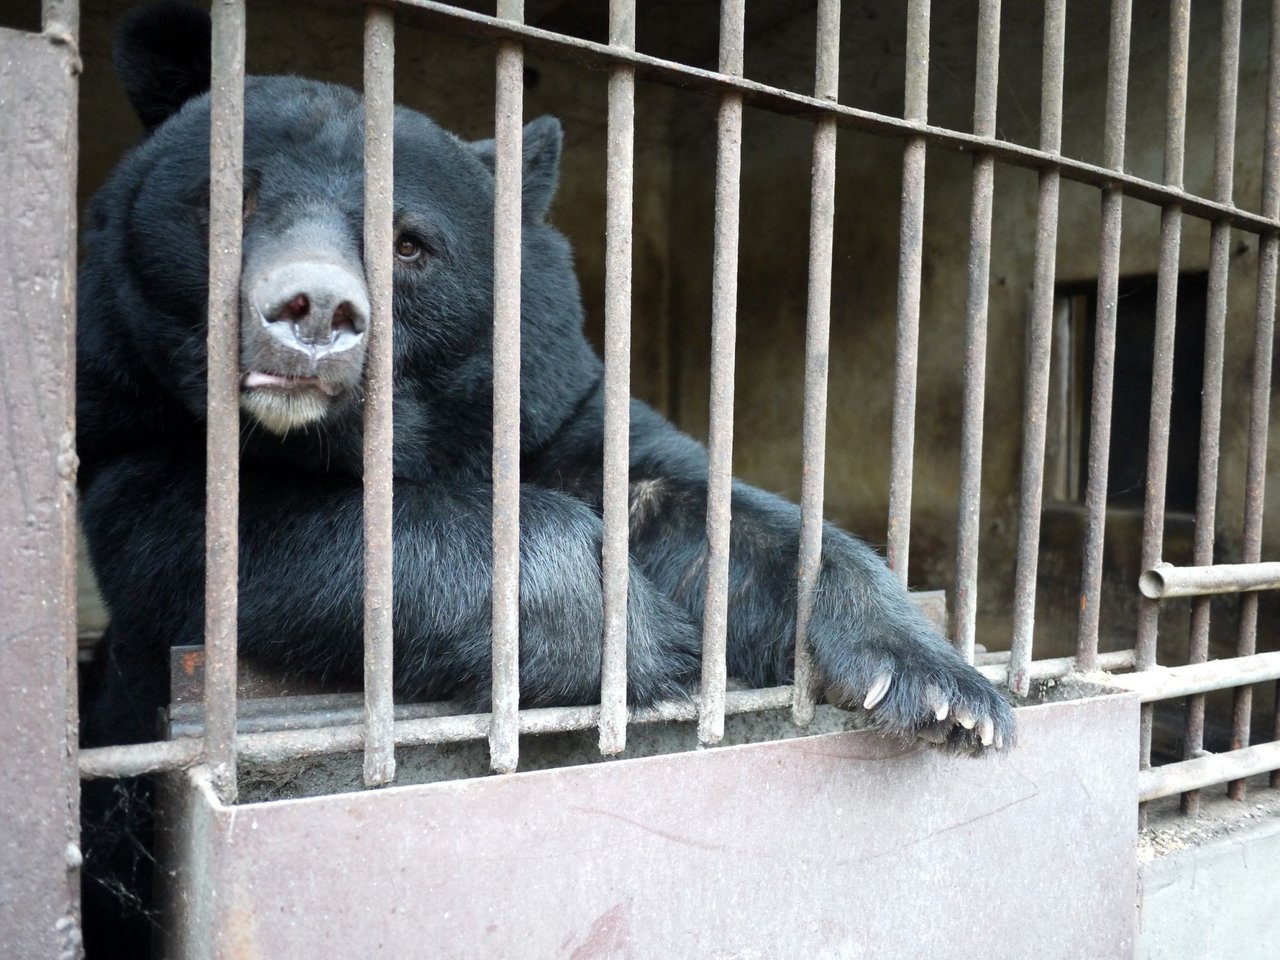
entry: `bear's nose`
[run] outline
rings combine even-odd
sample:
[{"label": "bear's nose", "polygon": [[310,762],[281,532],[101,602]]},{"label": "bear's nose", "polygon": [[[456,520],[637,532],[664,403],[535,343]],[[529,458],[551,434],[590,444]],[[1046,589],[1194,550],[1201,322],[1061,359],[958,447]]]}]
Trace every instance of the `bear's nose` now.
[{"label": "bear's nose", "polygon": [[284,345],[317,356],[346,349],[358,343],[367,327],[369,307],[363,280],[346,268],[337,264],[301,261],[280,265],[267,271],[254,286],[252,299],[270,334]]}]

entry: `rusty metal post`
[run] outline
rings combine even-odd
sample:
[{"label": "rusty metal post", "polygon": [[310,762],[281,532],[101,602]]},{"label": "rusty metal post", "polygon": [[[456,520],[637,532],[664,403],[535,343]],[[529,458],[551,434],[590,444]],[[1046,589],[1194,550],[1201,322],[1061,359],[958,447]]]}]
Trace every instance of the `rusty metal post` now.
[{"label": "rusty metal post", "polygon": [[[703,637],[699,741],[705,744],[717,742],[723,737],[726,666],[727,607],[732,471],[733,405],[736,324],[742,117],[743,97],[734,91],[721,97],[717,123],[717,159],[713,282],[707,534],[708,550]],[[731,76],[742,76],[745,0],[722,0],[720,40],[719,72]]]},{"label": "rusty metal post", "polygon": [[[1242,552],[1243,563],[1257,563],[1261,557],[1272,374],[1272,356],[1275,325],[1277,266],[1280,239],[1273,233],[1259,239],[1258,270],[1248,456],[1246,474]],[[1280,0],[1273,0],[1271,10],[1267,100],[1265,120],[1261,213],[1272,218],[1280,217]],[[1235,689],[1232,726],[1232,750],[1249,747],[1253,688],[1242,686]],[[1251,656],[1256,650],[1258,595],[1247,594],[1241,600],[1236,656]],[[1247,793],[1244,779],[1229,783],[1229,797],[1242,801]],[[1273,771],[1273,781],[1280,777],[1280,771]],[[1280,717],[1280,697],[1276,715]]]},{"label": "rusty metal post", "polygon": [[[629,558],[629,441],[634,149],[634,69],[622,64],[610,68],[608,91],[606,214],[606,266],[604,403],[605,407],[602,570],[604,614],[599,745],[603,754],[619,754],[626,746],[627,701],[627,618]],[[635,0],[610,0],[610,44],[625,49],[635,49]]]},{"label": "rusty metal post", "polygon": [[212,7],[209,269],[206,538],[206,754],[215,791],[223,802],[233,802],[236,792],[235,751],[239,449],[239,340],[241,248],[242,244],[245,10],[243,0],[215,0]]},{"label": "rusty metal post", "polygon": [[[909,137],[904,145],[900,233],[894,402],[891,438],[891,470],[888,530],[888,563],[905,585],[908,577],[918,357],[921,274],[922,270],[926,143],[923,137]],[[904,120],[922,124],[927,123],[930,0],[910,0],[908,8],[905,66]]]},{"label": "rusty metal post", "polygon": [[[518,763],[519,659],[520,328],[521,308],[523,51],[518,43],[505,41],[498,44],[496,68],[494,242],[493,413],[492,721],[490,731],[491,765],[496,772],[513,772]],[[523,21],[523,0],[498,0],[498,17],[518,22]]]},{"label": "rusty metal post", "polygon": [[[1215,534],[1228,278],[1229,274],[1231,229],[1229,223],[1214,221],[1211,232],[1199,457],[1193,563],[1204,567],[1213,563]],[[1222,203],[1232,203],[1235,129],[1241,22],[1241,0],[1226,0],[1222,7],[1217,125],[1215,138],[1214,199]],[[1188,663],[1205,662],[1209,657],[1210,601],[1206,596],[1193,600],[1188,656]],[[1187,700],[1184,760],[1197,758],[1204,745],[1204,697],[1196,694]],[[1194,816],[1198,811],[1198,790],[1184,793],[1181,804],[1184,815]]]},{"label": "rusty metal post", "polygon": [[0,647],[0,752],[6,767],[0,788],[0,941],[7,957],[79,957],[79,798],[77,769],[74,370],[78,57],[77,42],[78,7],[74,1],[45,4],[44,34],[0,30],[0,163],[6,174],[0,197],[0,312],[0,420],[6,428],[0,463],[7,495],[0,500],[0,605],[6,629]]},{"label": "rusty metal post", "polygon": [[[1122,231],[1122,192],[1116,187],[1103,189],[1092,402],[1085,502],[1087,513],[1077,639],[1077,668],[1082,672],[1094,671],[1097,663],[1111,427],[1118,298],[1119,263]],[[1125,132],[1132,0],[1113,0],[1111,9],[1104,142],[1104,166],[1118,171],[1124,168]]]},{"label": "rusty metal post", "polygon": [[[837,130],[834,118],[825,115],[814,123],[811,195],[809,288],[806,324],[800,550],[799,554],[796,635],[794,662],[792,717],[799,726],[808,725],[814,714],[813,666],[806,634],[821,560],[825,466],[826,425],[835,193]],[[815,98],[838,101],[839,39],[839,0],[820,0],[817,15]]]},{"label": "rusty metal post", "polygon": [[[1157,565],[1162,558],[1171,407],[1182,208],[1174,202],[1162,206],[1149,433],[1142,540],[1142,566],[1145,571]],[[1189,50],[1190,0],[1171,0],[1164,184],[1181,191],[1183,181]],[[1146,670],[1156,665],[1159,603],[1140,596],[1135,651],[1135,669]],[[1144,769],[1150,766],[1153,708],[1143,705],[1140,724],[1140,763]]]},{"label": "rusty metal post", "polygon": [[394,13],[389,7],[369,6],[366,11],[364,41],[364,252],[371,311],[367,339],[363,444],[365,601],[364,606],[364,671],[365,709],[364,779],[367,786],[385,785],[395,778],[395,761],[393,731],[393,541],[392,536],[393,460],[393,333],[392,296],[394,95]]},{"label": "rusty metal post", "polygon": [[[956,568],[952,642],[970,664],[974,658],[976,629],[983,434],[988,307],[994,180],[994,158],[986,152],[976,154],[974,159],[967,287],[961,438],[961,472],[958,510]],[[1000,14],[1000,0],[981,0],[978,13],[978,44],[975,83],[974,134],[991,139],[996,133]]]},{"label": "rusty metal post", "polygon": [[[1057,167],[1047,167],[1040,172],[1034,262],[1033,311],[1028,335],[1018,535],[1015,574],[1014,620],[1009,673],[1009,688],[1020,697],[1029,693],[1035,610],[1039,536],[1042,502],[1050,349],[1054,293],[1060,172]],[[1066,0],[1045,0],[1041,114],[1041,151],[1058,156],[1061,142],[1065,18]]]}]

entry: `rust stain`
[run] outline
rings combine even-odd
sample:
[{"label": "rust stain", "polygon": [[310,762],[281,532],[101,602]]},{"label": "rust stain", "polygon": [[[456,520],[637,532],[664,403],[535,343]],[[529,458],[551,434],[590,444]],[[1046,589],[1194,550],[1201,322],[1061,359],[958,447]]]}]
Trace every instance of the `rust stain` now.
[{"label": "rust stain", "polygon": [[181,668],[184,674],[189,678],[194,678],[199,670],[203,667],[204,655],[202,650],[198,651],[192,651],[182,654],[181,659]]},{"label": "rust stain", "polygon": [[627,943],[630,925],[626,901],[621,901],[595,919],[585,939],[570,955],[569,960],[605,960],[605,958],[623,958],[632,956]]}]

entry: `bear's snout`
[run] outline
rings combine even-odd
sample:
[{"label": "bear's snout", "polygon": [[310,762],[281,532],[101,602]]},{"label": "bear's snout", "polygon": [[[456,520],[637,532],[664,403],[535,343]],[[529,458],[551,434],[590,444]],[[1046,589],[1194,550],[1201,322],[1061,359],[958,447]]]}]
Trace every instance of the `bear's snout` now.
[{"label": "bear's snout", "polygon": [[285,349],[298,351],[314,360],[352,349],[360,344],[368,324],[369,305],[364,281],[342,265],[324,262],[294,261],[266,270],[251,282],[249,301],[269,336]]}]

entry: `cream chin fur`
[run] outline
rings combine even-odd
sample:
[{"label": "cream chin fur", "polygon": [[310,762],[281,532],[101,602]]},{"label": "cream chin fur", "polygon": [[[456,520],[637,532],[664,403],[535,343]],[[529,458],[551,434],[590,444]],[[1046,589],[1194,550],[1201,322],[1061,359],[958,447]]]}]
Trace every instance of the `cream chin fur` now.
[{"label": "cream chin fur", "polygon": [[282,436],[291,430],[303,427],[321,419],[327,414],[330,403],[329,399],[317,390],[288,391],[271,389],[256,389],[241,393],[240,406],[268,430]]}]

